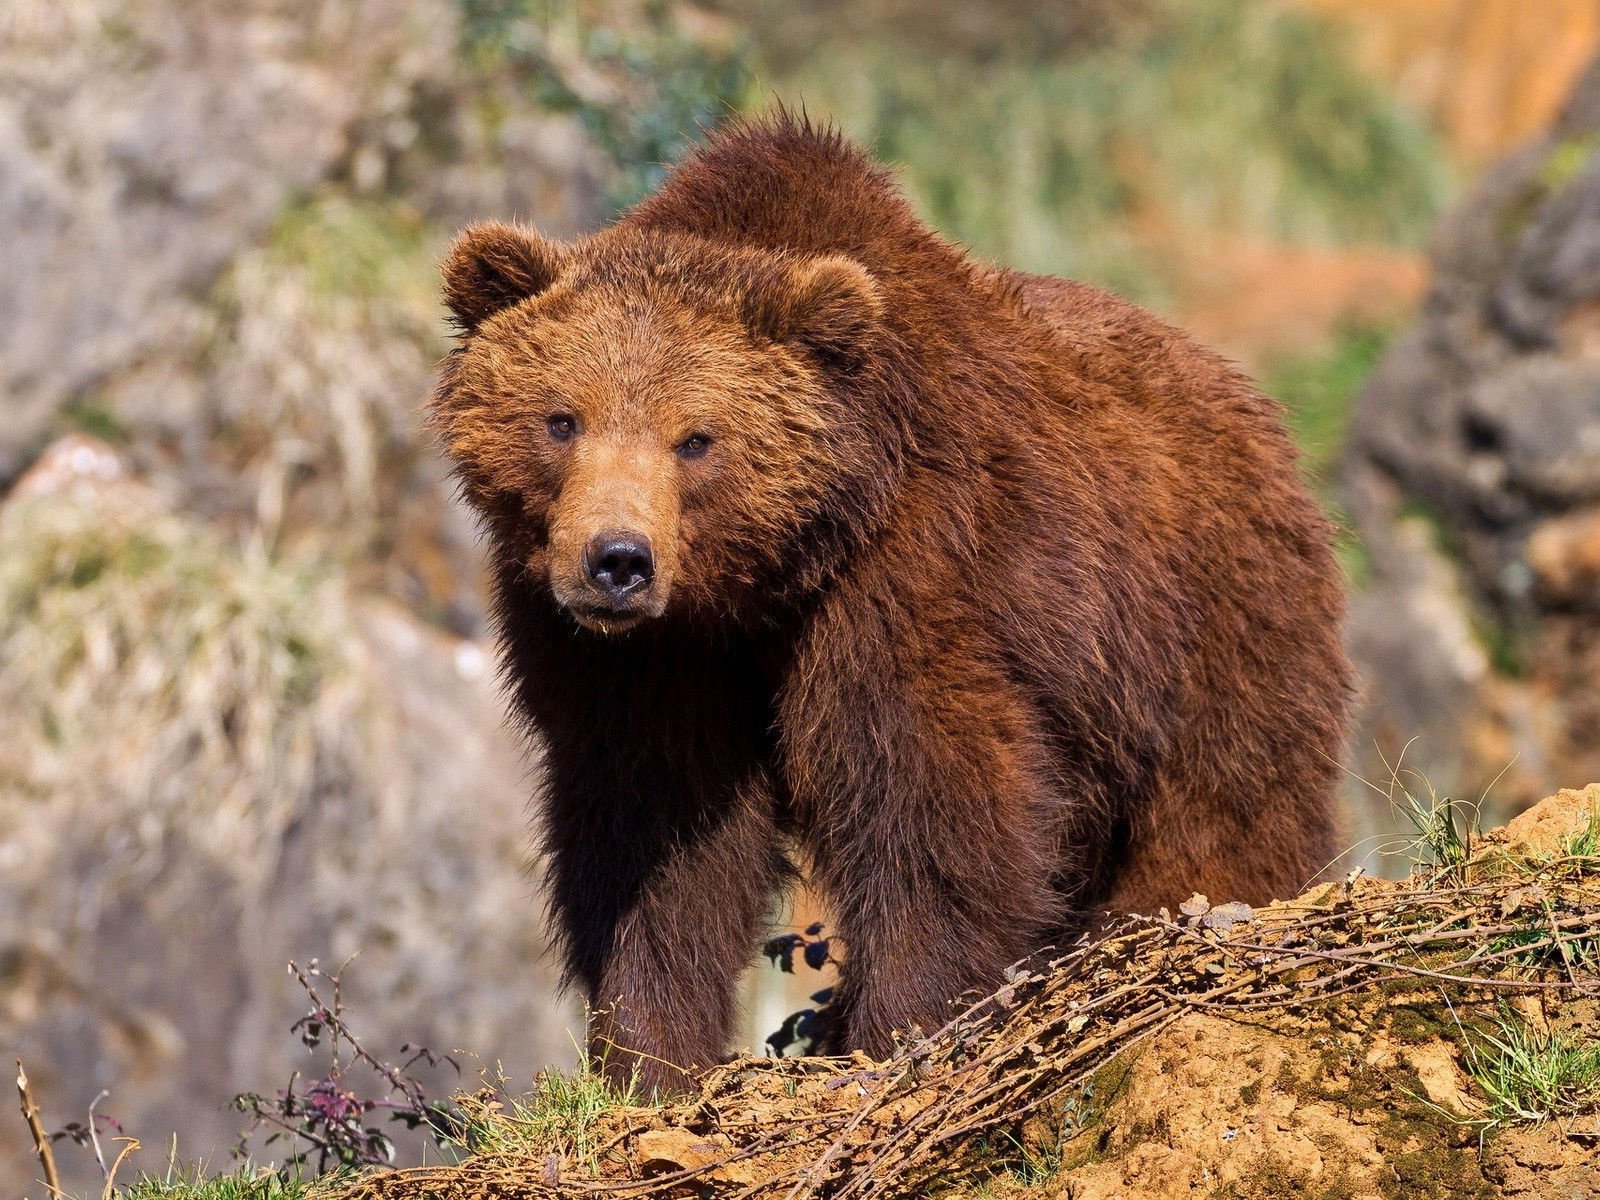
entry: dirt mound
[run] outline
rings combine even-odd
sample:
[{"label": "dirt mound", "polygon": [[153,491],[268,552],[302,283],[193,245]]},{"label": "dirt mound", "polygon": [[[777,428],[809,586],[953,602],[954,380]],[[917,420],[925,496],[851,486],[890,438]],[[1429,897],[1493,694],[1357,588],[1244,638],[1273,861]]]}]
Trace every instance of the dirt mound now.
[{"label": "dirt mound", "polygon": [[1600,1007],[1600,785],[1548,799],[1511,828],[1473,842],[1437,842],[1432,863],[1401,883],[1351,876],[1262,910],[1194,897],[1178,913],[1126,919],[960,1011],[942,1031],[909,1043],[887,1064],[856,1058],[733,1062],[708,1074],[700,1096],[665,1107],[614,1105],[579,1114],[533,1097],[510,1107],[481,1095],[466,1102],[484,1151],[457,1165],[373,1174],[342,1190],[342,1200],[537,1198],[570,1195],[761,1197],[921,1196],[945,1187],[961,1194],[1073,1197],[1266,1196],[1348,1197],[1575,1196],[1600,1188],[1600,1052],[1591,1039]]},{"label": "dirt mound", "polygon": [[1073,1200],[1162,1200],[1200,1195],[1233,1198],[1295,1196],[1348,1200],[1433,1197],[1588,1196],[1600,1183],[1593,1140],[1551,1124],[1507,1131],[1479,1146],[1478,1129],[1466,1119],[1477,1105],[1455,1048],[1448,1006],[1420,994],[1340,1013],[1337,1021],[1312,1018],[1288,1026],[1195,1014],[1167,1030],[1115,1077],[1116,1093],[1092,1127],[1063,1144],[1061,1168],[1045,1186],[1014,1185],[996,1195],[1069,1197]]}]

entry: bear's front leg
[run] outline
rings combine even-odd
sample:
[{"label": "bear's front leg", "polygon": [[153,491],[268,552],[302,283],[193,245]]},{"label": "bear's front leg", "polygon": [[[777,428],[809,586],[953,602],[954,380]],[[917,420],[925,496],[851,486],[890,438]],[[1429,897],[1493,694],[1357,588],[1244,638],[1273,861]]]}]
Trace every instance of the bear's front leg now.
[{"label": "bear's front leg", "polygon": [[[896,643],[891,629],[882,627],[821,629],[782,709],[786,777],[818,884],[826,893],[845,952],[826,1041],[830,1050],[861,1049],[881,1058],[891,1052],[894,1032],[917,1028],[930,1034],[955,1015],[950,1003],[972,990],[987,992],[1002,984],[1006,967],[1038,949],[1063,918],[1051,784],[1032,718],[998,671],[957,646],[932,651]],[[882,611],[865,604],[831,614],[842,624],[873,620]]]},{"label": "bear's front leg", "polygon": [[770,898],[789,872],[774,826],[769,792],[756,773],[742,783],[668,789],[659,775],[644,771],[597,789],[592,776],[582,783],[553,779],[545,823],[551,905],[570,977],[584,985],[591,1010],[590,1050],[609,1080],[619,1085],[635,1084],[644,1095],[682,1090],[694,1072],[720,1061],[727,1052],[735,1017],[734,980],[754,955]]}]

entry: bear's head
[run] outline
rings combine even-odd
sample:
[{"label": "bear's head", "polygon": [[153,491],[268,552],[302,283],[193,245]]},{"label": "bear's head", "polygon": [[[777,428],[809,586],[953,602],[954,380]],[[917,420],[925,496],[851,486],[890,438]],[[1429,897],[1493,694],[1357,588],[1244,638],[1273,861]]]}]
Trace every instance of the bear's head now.
[{"label": "bear's head", "polygon": [[898,456],[879,404],[867,400],[882,388],[883,300],[875,279],[855,260],[723,247],[685,235],[617,228],[567,246],[523,228],[488,223],[460,236],[444,264],[445,298],[463,337],[444,365],[430,409],[470,502],[483,514],[502,558],[537,582],[586,629],[613,634],[667,614],[757,620],[776,602],[820,585],[879,511]]}]

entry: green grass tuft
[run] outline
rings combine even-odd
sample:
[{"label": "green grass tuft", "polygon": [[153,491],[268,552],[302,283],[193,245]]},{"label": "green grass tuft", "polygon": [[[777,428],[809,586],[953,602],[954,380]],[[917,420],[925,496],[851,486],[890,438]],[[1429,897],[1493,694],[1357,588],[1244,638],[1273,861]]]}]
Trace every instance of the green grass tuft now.
[{"label": "green grass tuft", "polygon": [[1515,1123],[1536,1123],[1600,1111],[1600,1040],[1568,1034],[1535,1032],[1520,1019],[1506,1013],[1500,1020],[1498,1034],[1482,1033],[1468,1048],[1465,1068],[1488,1100],[1486,1112],[1474,1122],[1487,1130]]},{"label": "green grass tuft", "polygon": [[1586,825],[1563,838],[1561,842],[1561,852],[1563,856],[1574,858],[1600,858],[1600,805],[1590,808]]},{"label": "green grass tuft", "polygon": [[1413,828],[1415,836],[1410,845],[1410,852],[1417,865],[1431,872],[1435,880],[1447,879],[1459,873],[1471,860],[1481,833],[1481,821],[1479,807],[1438,795],[1423,781],[1419,791],[1426,791],[1425,797],[1396,781],[1396,786],[1391,792],[1391,803]]},{"label": "green grass tuft", "polygon": [[459,1098],[465,1115],[463,1141],[476,1153],[545,1157],[555,1153],[592,1167],[601,1147],[595,1133],[598,1120],[615,1108],[640,1106],[646,1102],[633,1084],[621,1088],[607,1080],[586,1055],[572,1071],[550,1069],[540,1073],[531,1092],[504,1100],[489,1093]]},{"label": "green grass tuft", "polygon": [[246,1164],[220,1175],[207,1176],[203,1165],[182,1169],[173,1164],[161,1176],[147,1176],[116,1190],[117,1200],[313,1200],[330,1195],[349,1178],[348,1172],[335,1172],[313,1180],[285,1175],[274,1169]]}]

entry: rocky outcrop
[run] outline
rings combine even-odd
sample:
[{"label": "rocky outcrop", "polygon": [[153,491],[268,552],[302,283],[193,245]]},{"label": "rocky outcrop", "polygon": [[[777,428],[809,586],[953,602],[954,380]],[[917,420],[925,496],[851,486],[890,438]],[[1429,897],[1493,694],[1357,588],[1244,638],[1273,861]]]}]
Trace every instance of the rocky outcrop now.
[{"label": "rocky outcrop", "polygon": [[[1494,1048],[1483,1036],[1505,1035],[1490,1022],[1441,990],[1408,988],[1401,974],[1380,991],[1356,995],[1343,1007],[1290,1006],[1284,1014],[1222,1017],[1198,1010],[1178,1021],[1116,1070],[1103,1073],[1100,1094],[1084,1104],[1085,1119],[1060,1148],[1061,1167],[1041,1186],[996,1189],[999,1200],[1170,1200],[1202,1195],[1239,1200],[1285,1196],[1335,1200],[1409,1200],[1414,1197],[1521,1197],[1527,1200],[1565,1200],[1600,1192],[1600,1115],[1498,1124],[1486,1120],[1482,1056]],[[1560,791],[1484,837],[1475,853],[1485,880],[1498,865],[1536,889],[1543,880],[1528,865],[1558,862],[1600,819],[1600,785]],[[1506,998],[1500,1011],[1546,1034],[1592,1037],[1596,987],[1591,980],[1588,998],[1546,997],[1532,990]]]},{"label": "rocky outcrop", "polygon": [[[187,489],[184,506],[205,517],[336,529],[353,521],[351,555],[374,557],[370,510],[384,508],[448,555],[457,580],[473,578],[460,530],[437,528],[444,493],[415,427],[414,412],[444,341],[432,287],[396,287],[396,268],[424,277],[452,229],[477,216],[525,213],[566,234],[599,219],[602,161],[574,118],[539,110],[507,73],[469,69],[462,56],[461,7],[447,0],[381,0],[353,5],[250,0],[238,4],[94,0],[69,5],[21,0],[0,16],[0,226],[7,234],[7,285],[0,299],[0,394],[9,417],[0,433],[0,490],[56,435],[72,427],[119,433],[143,472],[160,472]],[[473,604],[460,594],[432,595],[411,569],[404,598],[451,612],[463,631],[474,623]],[[322,241],[304,234],[331,213],[344,223]]]},{"label": "rocky outcrop", "polygon": [[1550,133],[1496,167],[1436,234],[1433,282],[1418,322],[1391,351],[1360,399],[1344,466],[1342,494],[1369,557],[1370,583],[1355,600],[1350,637],[1368,702],[1355,748],[1359,772],[1383,788],[1396,762],[1419,769],[1439,792],[1471,799],[1495,781],[1491,799],[1514,809],[1566,780],[1600,775],[1600,503],[1600,157],[1600,63],[1587,71]]},{"label": "rocky outcrop", "polygon": [[376,79],[402,69],[415,43],[405,35],[424,7],[406,0],[344,8],[264,3],[246,7],[152,3],[62,5],[25,0],[8,8],[0,70],[0,224],[8,233],[8,286],[0,303],[0,387],[11,415],[0,455],[0,478],[13,472],[61,403],[159,346],[184,340],[195,318],[194,306],[243,244],[262,231],[290,196],[324,179],[352,150],[351,134],[364,122]]},{"label": "rocky outcrop", "polygon": [[[96,1110],[153,1145],[179,1131],[179,1157],[222,1160],[246,1122],[226,1107],[235,1091],[277,1092],[295,1071],[316,1068],[288,1027],[308,1006],[284,964],[318,959],[326,971],[357,954],[343,976],[349,1023],[375,1052],[392,1057],[406,1041],[448,1053],[469,1045],[488,1057],[462,1060],[468,1084],[483,1065],[526,1080],[549,1061],[570,1057],[571,1007],[557,998],[529,875],[523,806],[528,762],[503,721],[484,647],[426,626],[393,602],[361,598],[313,563],[255,561],[166,504],[105,447],[78,438],[43,456],[0,509],[0,687],[10,712],[0,736],[0,1039],[23,1060],[55,1125],[82,1119],[101,1087],[111,1092]],[[21,1126],[0,1123],[0,1178],[31,1179]],[[62,1152],[72,1184],[86,1189],[93,1161]]]},{"label": "rocky outcrop", "polygon": [[[0,229],[6,230],[7,284],[0,305],[0,777],[0,1044],[24,1058],[52,1125],[84,1120],[89,1102],[154,1147],[179,1132],[178,1158],[224,1159],[244,1120],[225,1106],[236,1090],[276,1091],[308,1059],[287,1028],[306,1006],[284,962],[318,957],[325,969],[360,951],[344,980],[352,1025],[384,1055],[410,1040],[447,1052],[468,1043],[516,1075],[571,1056],[570,1007],[556,996],[529,868],[524,807],[531,764],[506,728],[479,631],[474,535],[415,416],[444,343],[432,259],[461,222],[518,212],[568,234],[599,220],[603,160],[576,120],[530,103],[523,80],[464,61],[461,7],[452,0],[17,2],[0,12]],[[24,1132],[0,1122],[0,1180],[32,1179]],[[100,1187],[93,1162],[62,1152],[72,1188]]]}]

